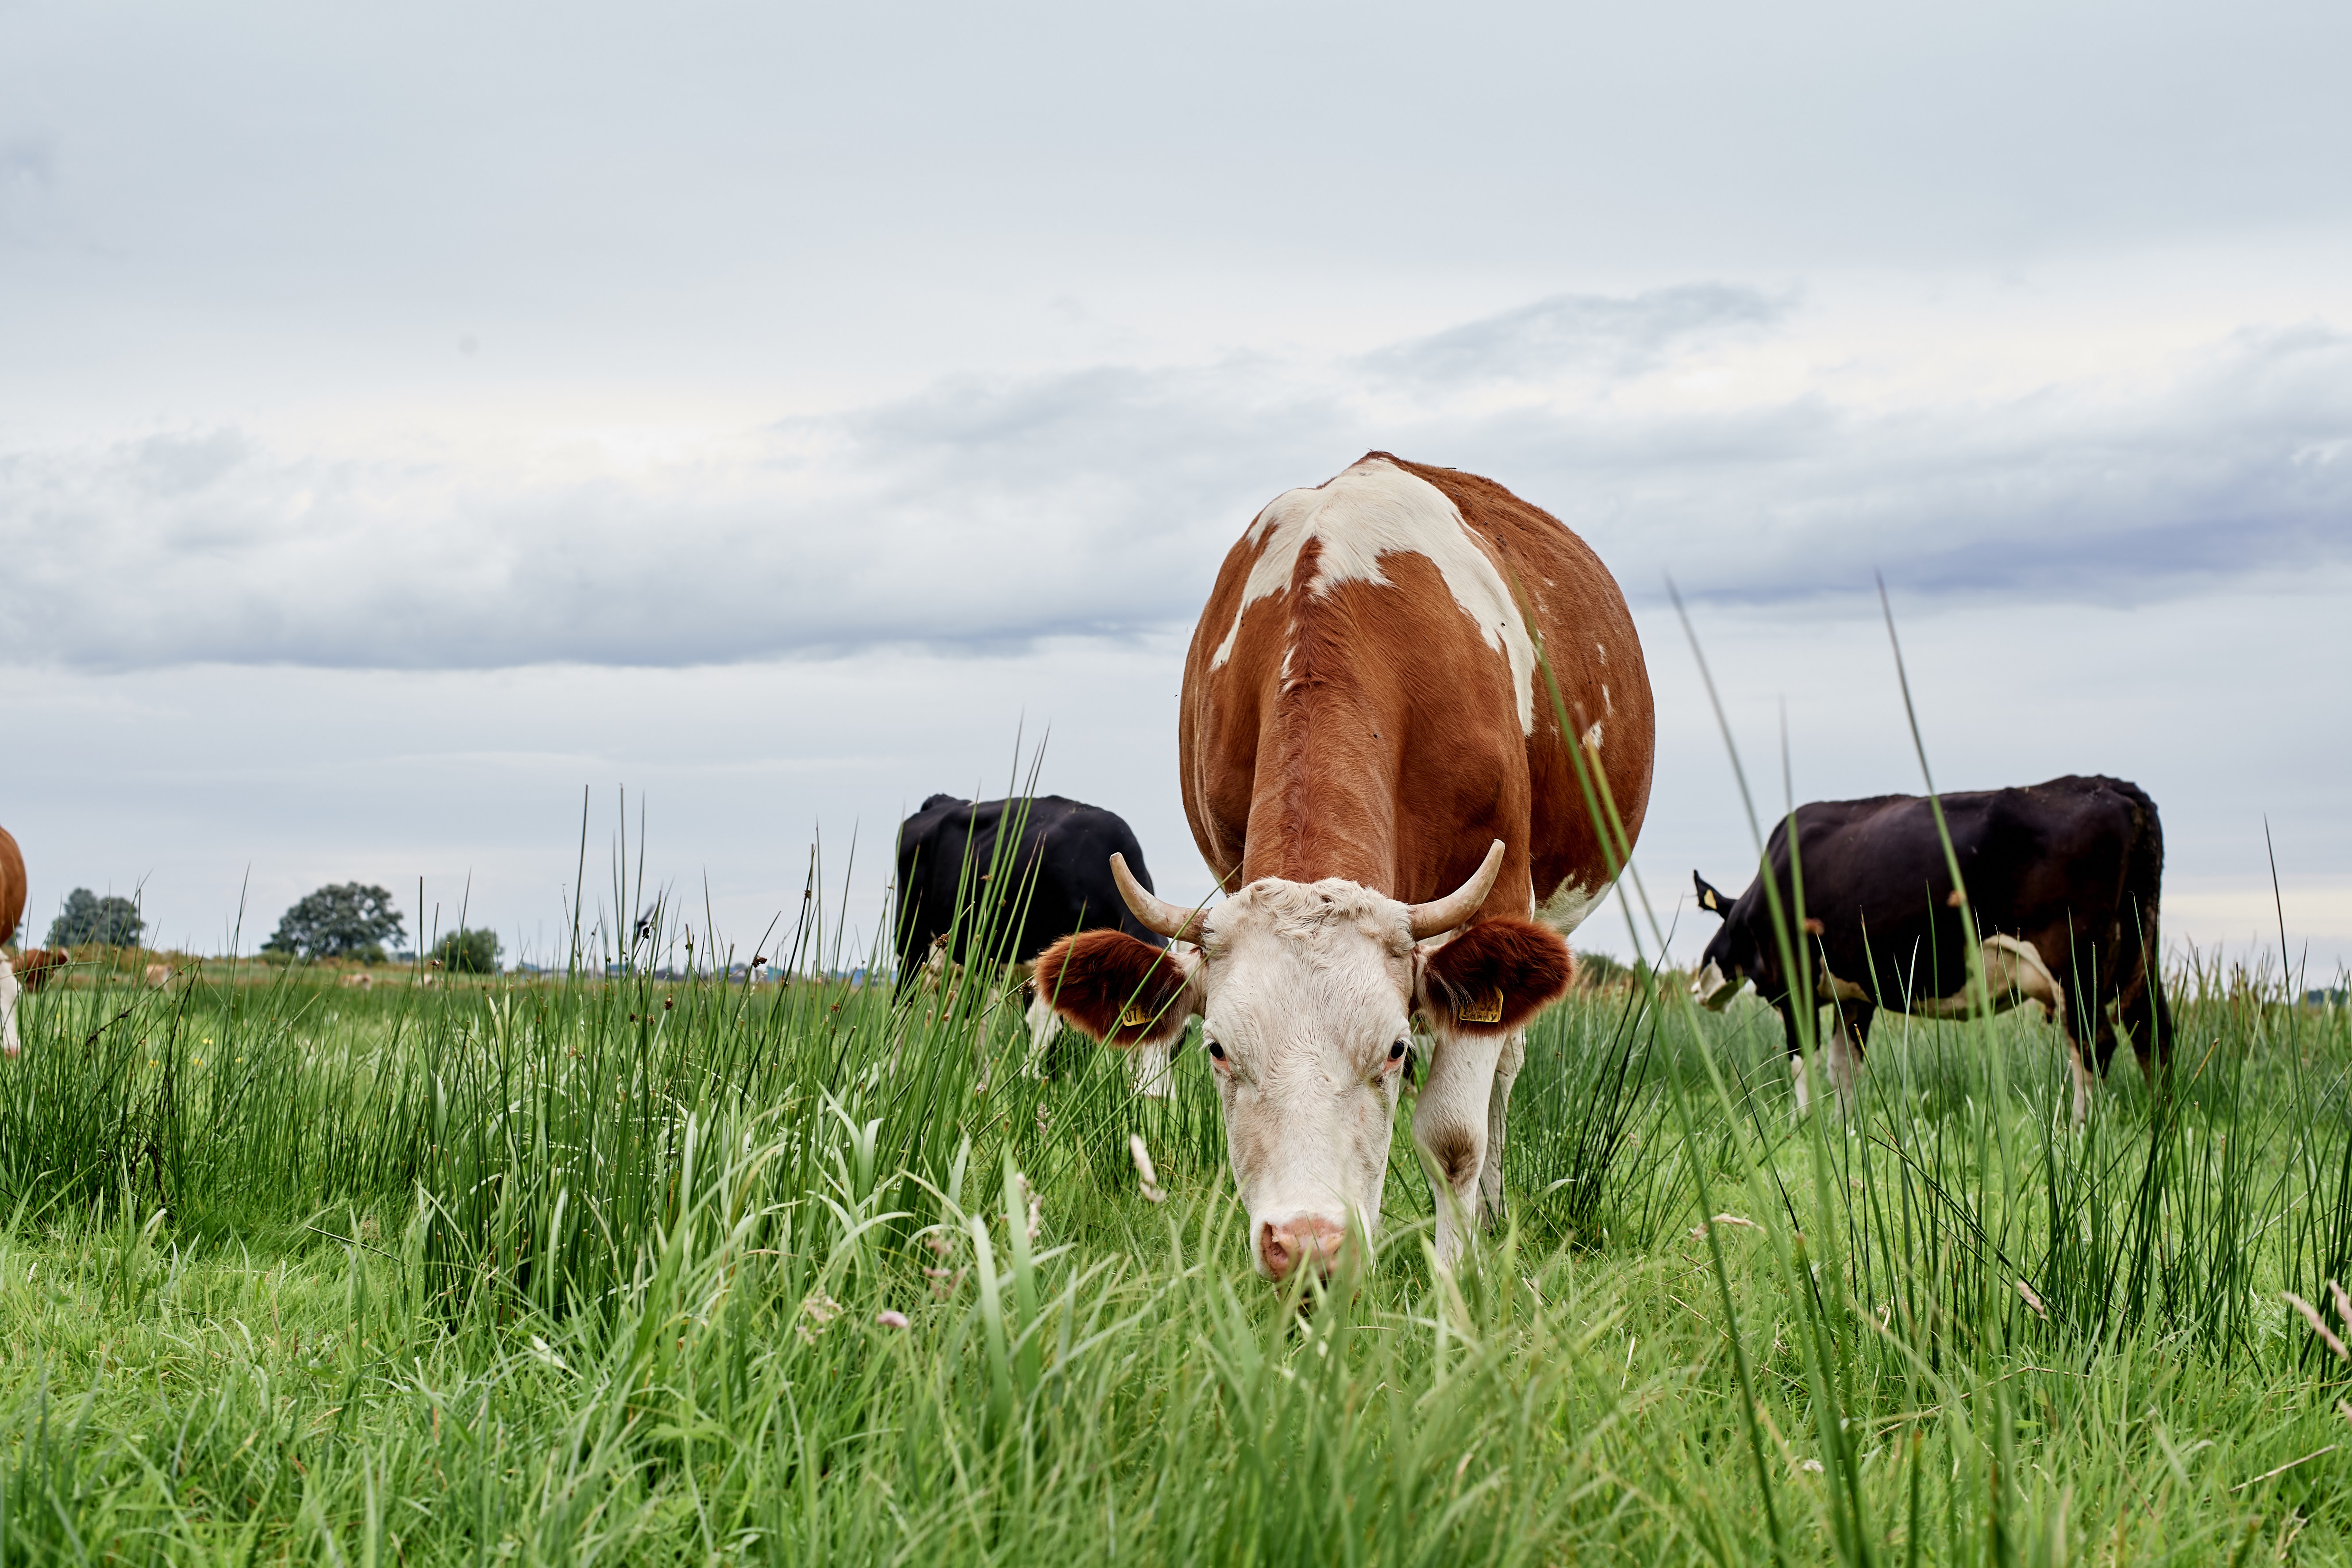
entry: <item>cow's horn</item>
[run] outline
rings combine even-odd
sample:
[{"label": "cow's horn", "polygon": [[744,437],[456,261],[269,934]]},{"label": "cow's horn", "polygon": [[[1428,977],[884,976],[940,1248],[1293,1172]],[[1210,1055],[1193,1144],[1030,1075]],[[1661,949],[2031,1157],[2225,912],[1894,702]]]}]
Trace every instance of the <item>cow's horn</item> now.
[{"label": "cow's horn", "polygon": [[1483,905],[1496,879],[1505,851],[1504,842],[1495,839],[1479,869],[1463,886],[1446,897],[1408,907],[1411,934],[1416,941],[1455,930]]},{"label": "cow's horn", "polygon": [[1110,858],[1110,868],[1120,895],[1138,921],[1159,935],[1172,939],[1180,937],[1188,926],[1197,923],[1198,912],[1161,900],[1140,884],[1129,869],[1122,854],[1114,852]]}]

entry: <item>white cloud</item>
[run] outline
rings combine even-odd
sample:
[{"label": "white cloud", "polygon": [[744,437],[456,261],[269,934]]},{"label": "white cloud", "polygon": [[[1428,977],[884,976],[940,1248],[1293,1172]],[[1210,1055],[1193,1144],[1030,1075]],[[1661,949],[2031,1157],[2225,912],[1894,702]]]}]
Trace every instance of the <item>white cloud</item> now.
[{"label": "white cloud", "polygon": [[1858,590],[1876,569],[1912,592],[2123,603],[2352,557],[2352,340],[2324,327],[2242,331],[2177,357],[2155,375],[2059,377],[2022,394],[1889,396],[1836,369],[1772,381],[1756,373],[1770,356],[1815,349],[1806,327],[1754,290],[1696,286],[1613,300],[1551,300],[1369,355],[1370,384],[1349,358],[1246,356],[1192,366],[1107,366],[1022,377],[942,379],[919,395],[641,448],[560,432],[509,445],[425,437],[308,447],[245,426],[168,430],[100,446],[24,447],[0,455],[0,658],[114,669],[206,662],[468,669],[541,663],[674,666],[897,646],[1012,650],[1050,636],[1129,637],[1187,626],[1223,552],[1258,505],[1288,484],[1317,482],[1373,446],[1488,473],[1555,510],[1591,539],[1636,597],[1673,574],[1696,595],[1776,601]]}]

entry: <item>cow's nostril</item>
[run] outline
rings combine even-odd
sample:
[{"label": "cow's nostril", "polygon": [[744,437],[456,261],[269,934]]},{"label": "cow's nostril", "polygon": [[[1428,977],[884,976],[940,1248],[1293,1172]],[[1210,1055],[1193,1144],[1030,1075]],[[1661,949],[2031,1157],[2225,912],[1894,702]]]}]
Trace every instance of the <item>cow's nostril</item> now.
[{"label": "cow's nostril", "polygon": [[1293,1256],[1285,1229],[1268,1222],[1260,1230],[1260,1254],[1267,1273],[1277,1279],[1286,1277],[1291,1265]]},{"label": "cow's nostril", "polygon": [[1276,1279],[1286,1278],[1294,1267],[1311,1261],[1318,1273],[1328,1279],[1338,1260],[1345,1239],[1344,1227],[1323,1219],[1303,1216],[1279,1224],[1269,1222],[1261,1230],[1260,1253],[1268,1274]]}]

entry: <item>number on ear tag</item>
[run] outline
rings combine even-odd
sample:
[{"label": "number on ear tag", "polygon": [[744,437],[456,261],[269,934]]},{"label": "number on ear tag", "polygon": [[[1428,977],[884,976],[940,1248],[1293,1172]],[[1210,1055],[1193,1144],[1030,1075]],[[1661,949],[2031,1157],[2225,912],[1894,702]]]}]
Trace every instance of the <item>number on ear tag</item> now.
[{"label": "number on ear tag", "polygon": [[1455,1011],[1458,1021],[1468,1023],[1491,1024],[1499,1023],[1503,1011],[1503,993],[1498,989],[1492,995],[1490,1000],[1460,1007]]},{"label": "number on ear tag", "polygon": [[1117,1026],[1121,1029],[1148,1027],[1157,1021],[1156,1016],[1137,1005],[1129,1004],[1120,1016]]}]

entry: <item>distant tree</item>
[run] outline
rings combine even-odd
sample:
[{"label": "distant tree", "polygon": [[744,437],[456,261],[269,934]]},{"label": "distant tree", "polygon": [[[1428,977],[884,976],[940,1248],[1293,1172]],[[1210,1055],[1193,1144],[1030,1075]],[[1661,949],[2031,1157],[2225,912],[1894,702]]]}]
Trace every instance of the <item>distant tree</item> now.
[{"label": "distant tree", "polygon": [[488,928],[473,929],[461,928],[445,934],[433,947],[430,956],[446,972],[454,973],[493,973],[499,972],[501,943],[494,931]]},{"label": "distant tree", "polygon": [[99,897],[86,888],[72,890],[48,931],[46,946],[58,948],[94,943],[123,947],[137,946],[146,926],[133,900],[117,896]]},{"label": "distant tree", "polygon": [[264,950],[308,959],[355,958],[371,963],[384,961],[383,943],[403,935],[403,917],[394,907],[392,895],[384,888],[353,883],[324,886],[301,899],[285,913],[275,933],[263,946]]}]

